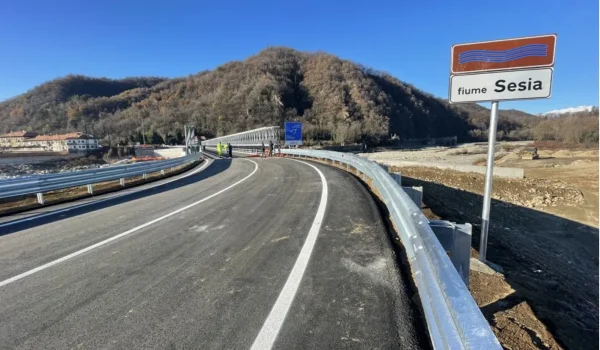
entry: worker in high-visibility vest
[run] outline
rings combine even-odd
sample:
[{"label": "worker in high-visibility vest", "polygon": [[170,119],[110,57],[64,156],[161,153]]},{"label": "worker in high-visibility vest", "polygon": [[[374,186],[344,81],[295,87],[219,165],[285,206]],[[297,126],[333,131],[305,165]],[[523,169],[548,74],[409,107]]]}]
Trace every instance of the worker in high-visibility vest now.
[{"label": "worker in high-visibility vest", "polygon": [[217,145],[217,153],[220,158],[222,154],[222,145],[220,141]]}]

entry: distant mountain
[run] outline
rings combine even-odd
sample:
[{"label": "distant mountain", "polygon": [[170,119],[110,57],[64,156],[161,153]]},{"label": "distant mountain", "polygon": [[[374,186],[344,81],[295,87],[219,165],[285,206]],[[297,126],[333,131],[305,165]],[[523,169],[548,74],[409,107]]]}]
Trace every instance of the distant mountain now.
[{"label": "distant mountain", "polygon": [[[116,80],[72,75],[45,83],[24,94],[0,103],[0,132],[25,129],[45,133],[52,133],[86,129],[102,137],[110,135],[112,140],[131,140],[139,138],[143,119],[144,129],[154,141],[165,141],[182,131],[184,123],[194,123],[198,133],[208,136],[221,135],[268,125],[282,125],[287,120],[303,121],[305,137],[312,140],[330,140],[336,142],[352,142],[364,139],[375,144],[395,134],[402,138],[457,136],[462,141],[483,139],[489,123],[489,110],[476,104],[451,105],[445,100],[435,97],[389,75],[322,52],[308,53],[282,47],[272,47],[242,61],[231,61],[211,71],[206,71],[183,78],[172,79],[145,77]],[[501,137],[520,139],[531,137],[528,130],[538,117],[516,110],[501,110],[498,130]]]},{"label": "distant mountain", "polygon": [[555,110],[550,111],[542,114],[544,116],[558,116],[567,114],[571,114],[583,112],[592,112],[594,108],[598,108],[594,106],[580,106],[578,107],[572,107],[563,109]]}]

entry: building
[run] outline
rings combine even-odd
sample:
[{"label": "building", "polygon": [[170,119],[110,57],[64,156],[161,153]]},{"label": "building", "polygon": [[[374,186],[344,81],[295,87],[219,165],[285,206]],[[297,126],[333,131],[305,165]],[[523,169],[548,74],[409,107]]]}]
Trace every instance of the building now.
[{"label": "building", "polygon": [[77,132],[64,134],[52,135],[39,135],[35,133],[19,132],[13,132],[5,135],[0,135],[0,148],[9,151],[36,151],[59,152],[68,152],[72,153],[83,152],[87,152],[99,148],[98,140],[92,135]]},{"label": "building", "polygon": [[37,133],[25,131],[18,131],[16,132],[11,132],[7,134],[0,135],[0,148],[11,148],[22,147],[23,143],[25,139],[29,139],[37,136]]}]

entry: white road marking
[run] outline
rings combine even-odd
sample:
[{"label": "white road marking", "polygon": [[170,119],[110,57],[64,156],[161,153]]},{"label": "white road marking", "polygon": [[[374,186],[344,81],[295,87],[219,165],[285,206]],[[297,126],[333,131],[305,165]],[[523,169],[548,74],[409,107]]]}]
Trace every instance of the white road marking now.
[{"label": "white road marking", "polygon": [[253,350],[262,350],[271,349],[283,324],[298,289],[312,253],[321,225],[323,221],[327,204],[328,192],[327,182],[324,175],[318,168],[311,164],[302,161],[294,160],[310,166],[316,170],[321,178],[322,188],[320,203],[312,225],[305,242],[289,276],[275,303],[254,342],[251,348]]},{"label": "white road marking", "polygon": [[175,178],[171,179],[167,181],[155,184],[143,188],[135,187],[131,190],[127,190],[121,191],[117,194],[109,197],[94,201],[57,210],[42,214],[32,216],[0,224],[0,228],[21,223],[69,211],[91,205],[100,203],[134,193],[146,190],[163,185],[176,181],[195,174],[203,170],[209,166],[213,161],[205,160],[205,163],[199,168],[191,172]]},{"label": "white road marking", "polygon": [[254,170],[247,176],[229,186],[213,194],[195,202],[141,225],[119,234],[97,243],[75,252],[40,266],[0,282],[0,287],[2,287],[31,275],[68,260],[99,247],[123,237],[177,214],[215,197],[220,194],[227,191],[248,179],[258,171],[258,164],[251,160],[246,160],[253,163],[255,166]]}]

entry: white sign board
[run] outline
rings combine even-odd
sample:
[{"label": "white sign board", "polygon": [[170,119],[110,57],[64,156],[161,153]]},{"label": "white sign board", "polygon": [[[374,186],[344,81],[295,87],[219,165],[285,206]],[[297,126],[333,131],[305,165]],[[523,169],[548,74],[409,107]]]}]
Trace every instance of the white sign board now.
[{"label": "white sign board", "polygon": [[450,79],[450,103],[480,102],[491,101],[513,100],[543,98],[549,98],[551,95],[551,88],[553,72],[552,68],[500,72],[465,75],[453,75]]}]

